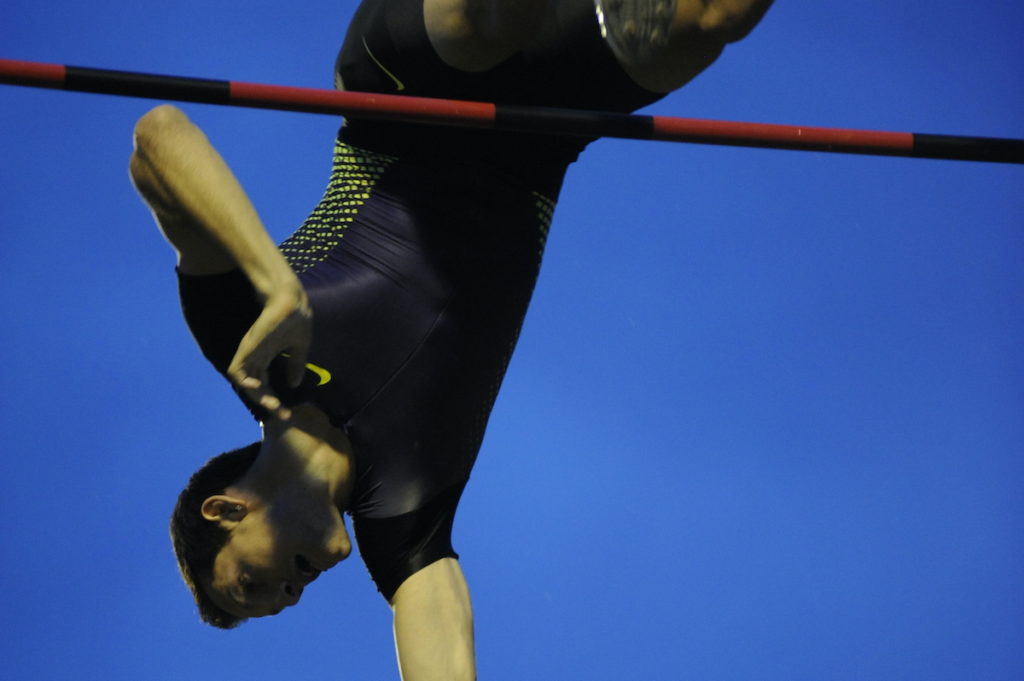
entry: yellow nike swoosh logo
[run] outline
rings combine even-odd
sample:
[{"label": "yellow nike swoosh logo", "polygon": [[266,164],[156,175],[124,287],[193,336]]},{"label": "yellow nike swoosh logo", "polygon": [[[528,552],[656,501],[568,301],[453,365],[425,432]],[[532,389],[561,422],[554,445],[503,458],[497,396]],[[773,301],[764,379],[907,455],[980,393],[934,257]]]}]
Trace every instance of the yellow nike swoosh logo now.
[{"label": "yellow nike swoosh logo", "polygon": [[316,374],[319,380],[318,386],[322,386],[328,383],[332,380],[332,375],[328,370],[311,363],[306,363],[305,366],[308,370]]},{"label": "yellow nike swoosh logo", "polygon": [[405,88],[404,83],[398,78],[377,59],[369,47],[364,36],[362,40],[363,45],[367,54],[382,71],[395,83],[397,91],[402,92]]},{"label": "yellow nike swoosh logo", "polygon": [[[315,374],[319,378],[318,387],[325,385],[332,380],[332,375],[329,370],[311,363],[306,363],[305,368]],[[287,358],[291,356],[287,353],[281,353],[281,356]]]}]

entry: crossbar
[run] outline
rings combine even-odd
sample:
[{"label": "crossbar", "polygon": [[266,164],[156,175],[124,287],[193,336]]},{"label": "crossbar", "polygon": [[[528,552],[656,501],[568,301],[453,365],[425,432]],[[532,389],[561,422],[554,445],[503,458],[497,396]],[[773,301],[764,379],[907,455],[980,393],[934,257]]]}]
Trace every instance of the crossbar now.
[{"label": "crossbar", "polygon": [[842,153],[1024,164],[1024,140],[1018,139],[878,131],[741,122],[552,108],[529,107],[478,102],[308,88],[162,75],[25,61],[0,59],[0,83],[135,97],[324,114],[428,124],[557,135],[605,137]]}]

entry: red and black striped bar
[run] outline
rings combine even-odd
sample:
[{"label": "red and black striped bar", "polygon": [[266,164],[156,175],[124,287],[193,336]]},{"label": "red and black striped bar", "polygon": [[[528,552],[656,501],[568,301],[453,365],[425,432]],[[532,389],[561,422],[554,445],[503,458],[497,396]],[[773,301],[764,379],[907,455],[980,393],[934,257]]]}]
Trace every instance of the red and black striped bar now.
[{"label": "red and black striped bar", "polygon": [[723,121],[501,105],[486,103],[317,89],[171,76],[0,59],[0,83],[137,97],[381,119],[399,120],[408,122],[591,137],[612,137],[709,144],[1020,164],[1024,163],[1024,140],[1014,139],[857,130]]}]

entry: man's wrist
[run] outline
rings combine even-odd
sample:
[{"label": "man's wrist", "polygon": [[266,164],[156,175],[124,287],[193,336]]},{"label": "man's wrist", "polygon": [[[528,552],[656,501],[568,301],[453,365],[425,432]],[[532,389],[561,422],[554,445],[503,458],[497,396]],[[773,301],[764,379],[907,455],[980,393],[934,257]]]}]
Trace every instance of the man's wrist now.
[{"label": "man's wrist", "polygon": [[301,283],[296,275],[282,258],[282,266],[267,270],[249,273],[249,278],[257,294],[264,303],[273,298],[280,298],[291,297],[305,305],[307,301],[307,297]]}]

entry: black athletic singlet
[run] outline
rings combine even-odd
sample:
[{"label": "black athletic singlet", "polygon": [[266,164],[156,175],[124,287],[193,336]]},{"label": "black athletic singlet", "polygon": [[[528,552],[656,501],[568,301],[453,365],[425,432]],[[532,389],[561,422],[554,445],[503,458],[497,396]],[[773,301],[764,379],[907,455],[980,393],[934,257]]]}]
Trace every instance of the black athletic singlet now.
[{"label": "black athletic singlet", "polygon": [[[389,599],[408,576],[442,557],[455,556],[450,539],[455,510],[479,449],[485,427],[533,289],[562,175],[587,141],[349,120],[338,136],[331,179],[321,203],[281,248],[308,293],[315,317],[307,378],[295,393],[276,386],[287,402],[312,401],[353,441],[357,479],[349,508],[360,552],[381,592]],[[339,76],[349,90],[393,92],[490,101],[631,110],[658,98],[629,82],[600,40],[590,0],[559,3],[580,13],[562,28],[560,40],[545,41],[484,74],[465,74],[444,65],[431,49],[422,20],[422,0],[366,0],[354,18],[338,59]],[[223,374],[241,338],[260,311],[250,285],[239,272],[209,277],[179,276],[184,314],[205,355]]]}]

